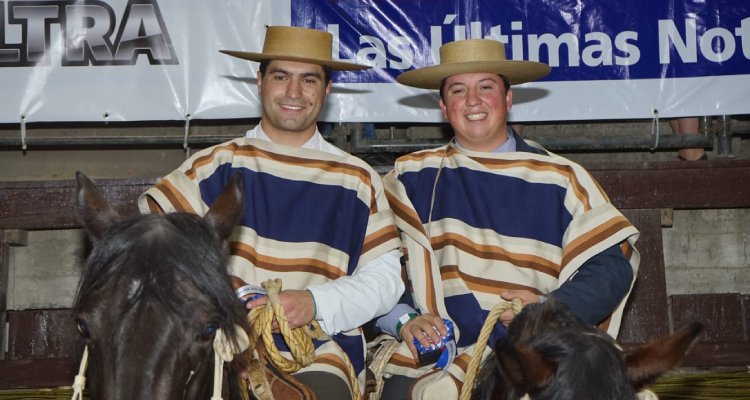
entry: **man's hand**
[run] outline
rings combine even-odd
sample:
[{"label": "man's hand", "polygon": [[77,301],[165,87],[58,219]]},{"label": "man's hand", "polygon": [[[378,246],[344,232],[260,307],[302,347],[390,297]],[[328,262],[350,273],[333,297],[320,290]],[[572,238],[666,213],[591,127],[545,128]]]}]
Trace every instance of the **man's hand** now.
[{"label": "man's hand", "polygon": [[432,343],[436,344],[440,342],[442,337],[448,335],[448,329],[439,316],[432,314],[423,314],[409,321],[402,326],[400,333],[402,339],[407,345],[412,354],[414,360],[418,360],[418,353],[416,347],[413,342],[413,337],[417,339],[424,348],[429,348]]},{"label": "man's hand", "polygon": [[[516,298],[520,298],[522,302],[522,306],[525,306],[529,304],[541,302],[540,296],[527,290],[509,290],[501,293],[501,297],[505,300],[510,301]],[[515,316],[512,310],[507,310],[500,315],[500,321],[507,327],[511,323]]]},{"label": "man's hand", "polygon": [[[311,293],[306,290],[282,290],[279,294],[279,298],[285,314],[289,327],[292,329],[308,324],[314,319],[314,300]],[[246,309],[252,309],[257,307],[264,306],[268,303],[268,296],[264,296],[246,303]],[[274,332],[278,333],[278,324],[274,318],[273,327]]]}]

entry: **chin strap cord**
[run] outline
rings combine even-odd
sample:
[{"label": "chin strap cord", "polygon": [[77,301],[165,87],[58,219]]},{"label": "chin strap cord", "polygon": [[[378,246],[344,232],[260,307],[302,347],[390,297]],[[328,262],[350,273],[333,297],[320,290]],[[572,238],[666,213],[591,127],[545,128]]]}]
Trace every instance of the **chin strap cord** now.
[{"label": "chin strap cord", "polygon": [[85,385],[86,380],[85,376],[88,362],[88,346],[86,346],[84,350],[81,362],[79,366],[79,373],[75,376],[73,386],[73,394],[71,400],[83,400],[83,392]]},{"label": "chin strap cord", "polygon": [[242,327],[237,326],[236,329],[238,333],[237,342],[233,343],[227,338],[222,329],[218,329],[214,338],[213,344],[214,352],[214,373],[213,394],[210,400],[222,400],[223,366],[224,362],[231,362],[236,354],[240,354],[248,348],[249,344],[249,338]]}]

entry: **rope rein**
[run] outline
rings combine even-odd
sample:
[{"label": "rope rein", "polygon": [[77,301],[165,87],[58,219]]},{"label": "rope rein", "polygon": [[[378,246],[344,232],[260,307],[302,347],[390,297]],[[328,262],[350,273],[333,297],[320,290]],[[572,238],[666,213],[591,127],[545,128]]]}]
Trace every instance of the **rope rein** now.
[{"label": "rope rein", "polygon": [[[315,350],[312,339],[330,340],[330,336],[325,334],[317,321],[313,320],[310,324],[293,329],[290,328],[279,299],[282,283],[279,278],[262,282],[261,286],[267,291],[268,301],[265,307],[256,307],[249,313],[248,318],[253,330],[253,339],[261,338],[272,361],[278,368],[287,373],[293,373],[313,363],[315,359]],[[344,362],[347,370],[354,400],[360,398],[359,380],[348,356],[344,353]],[[275,317],[280,332],[289,348],[292,359],[285,358],[280,352],[275,344],[273,337],[272,324]]]},{"label": "rope rein", "polygon": [[[519,314],[523,306],[522,300],[519,297],[510,301],[500,300],[500,302],[493,307],[486,318],[475,345],[472,356],[467,368],[459,399],[464,400],[470,399],[476,377],[484,351],[490,335],[501,314],[508,310],[512,310],[515,315]],[[384,340],[380,347],[374,354],[371,362],[369,366],[375,376],[376,382],[376,389],[370,396],[369,400],[380,399],[384,382],[383,376],[386,365],[394,353],[400,345],[400,341],[393,339]]]},{"label": "rope rein", "polygon": [[486,318],[476,343],[475,342],[473,353],[465,374],[464,383],[461,389],[459,400],[466,400],[470,399],[478,370],[484,351],[490,335],[501,314],[508,310],[512,310],[515,315],[519,314],[523,306],[522,302],[520,298],[516,298],[511,301],[502,300],[494,306]]},{"label": "rope rein", "polygon": [[372,361],[369,367],[375,377],[376,383],[375,390],[370,394],[369,398],[370,400],[381,399],[385,381],[384,376],[385,367],[392,356],[400,347],[400,342],[395,339],[388,339],[383,341],[379,348],[375,352],[372,358]]}]

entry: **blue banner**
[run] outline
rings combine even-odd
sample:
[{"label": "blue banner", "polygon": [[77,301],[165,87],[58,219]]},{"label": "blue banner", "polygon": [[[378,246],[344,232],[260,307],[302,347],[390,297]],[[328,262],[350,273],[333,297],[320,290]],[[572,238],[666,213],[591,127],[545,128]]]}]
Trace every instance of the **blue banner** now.
[{"label": "blue banner", "polygon": [[546,1],[524,0],[292,0],[291,5],[291,25],[311,27],[332,32],[339,45],[338,58],[353,60],[375,66],[371,71],[338,74],[335,81],[347,83],[391,83],[397,75],[406,70],[435,64],[440,44],[468,38],[491,38],[505,43],[508,58],[540,61],[551,65],[552,71],[543,81],[578,81],[677,78],[750,74],[750,0],[623,0]]}]

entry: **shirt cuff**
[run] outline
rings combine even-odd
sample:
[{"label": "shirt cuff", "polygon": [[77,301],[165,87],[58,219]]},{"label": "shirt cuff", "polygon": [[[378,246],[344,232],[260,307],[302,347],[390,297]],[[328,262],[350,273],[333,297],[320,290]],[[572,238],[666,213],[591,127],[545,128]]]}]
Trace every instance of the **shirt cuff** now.
[{"label": "shirt cuff", "polygon": [[418,313],[417,311],[407,304],[400,303],[393,307],[388,313],[381,317],[376,322],[376,326],[380,331],[388,334],[399,339],[400,337],[396,329],[397,329],[398,321],[401,316],[411,313]]}]

